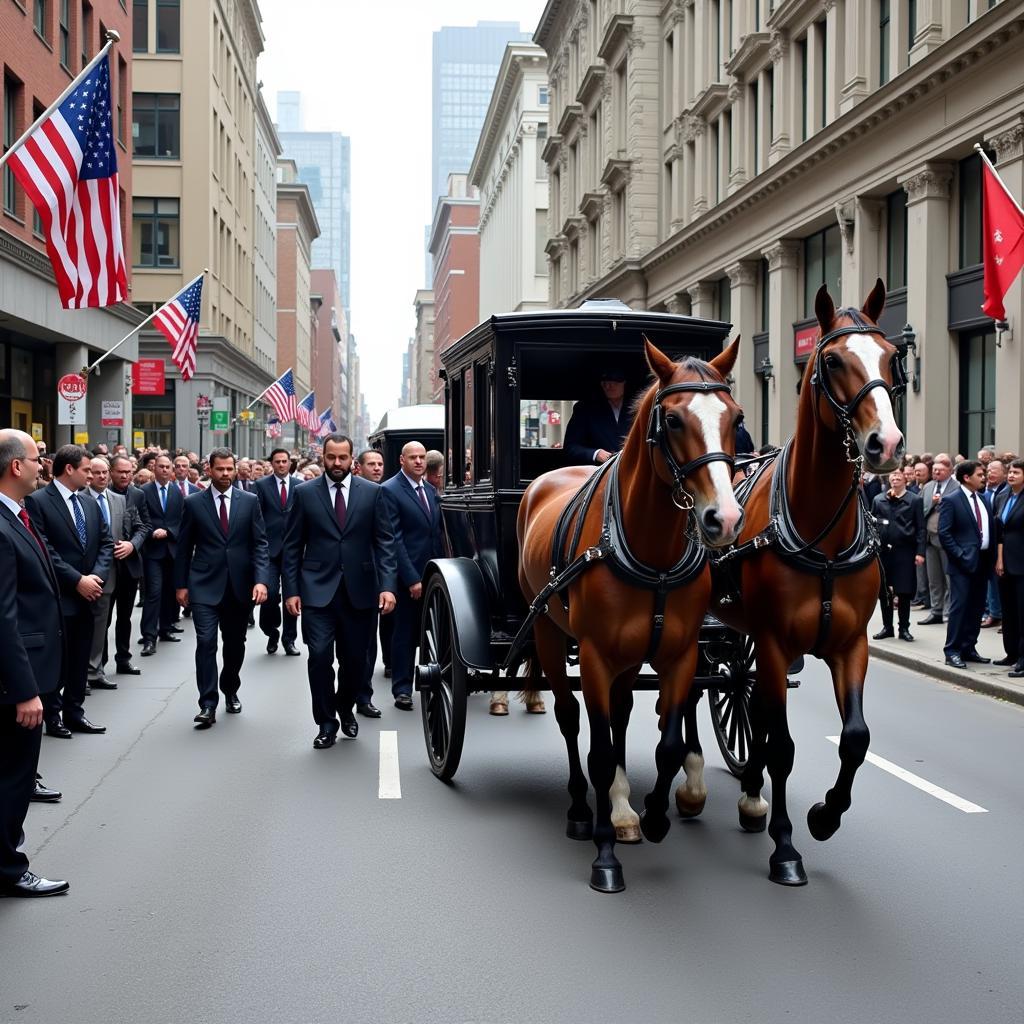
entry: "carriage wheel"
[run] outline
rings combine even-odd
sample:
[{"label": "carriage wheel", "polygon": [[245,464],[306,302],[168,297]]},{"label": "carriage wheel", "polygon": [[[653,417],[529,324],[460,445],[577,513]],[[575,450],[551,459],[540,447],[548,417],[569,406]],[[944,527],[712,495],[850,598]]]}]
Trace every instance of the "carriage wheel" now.
[{"label": "carriage wheel", "polygon": [[420,684],[423,728],[431,769],[435,776],[446,782],[453,778],[460,762],[465,732],[467,706],[466,669],[459,659],[454,640],[455,614],[442,579],[437,575],[430,580],[424,600],[419,651],[418,677]]},{"label": "carriage wheel", "polygon": [[721,689],[708,688],[709,705],[716,739],[720,750],[730,772],[739,779],[749,758],[752,736],[750,717],[750,704],[755,679],[754,672],[754,642],[750,636],[740,634],[732,656],[724,666],[725,683]]}]

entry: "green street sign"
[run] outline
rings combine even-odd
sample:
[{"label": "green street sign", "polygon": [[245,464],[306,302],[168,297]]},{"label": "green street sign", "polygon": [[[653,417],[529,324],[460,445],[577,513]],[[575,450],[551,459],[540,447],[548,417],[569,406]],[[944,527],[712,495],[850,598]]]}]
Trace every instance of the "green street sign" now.
[{"label": "green street sign", "polygon": [[210,413],[210,428],[211,432],[227,432],[229,429],[229,424],[230,414],[228,410],[213,409]]}]

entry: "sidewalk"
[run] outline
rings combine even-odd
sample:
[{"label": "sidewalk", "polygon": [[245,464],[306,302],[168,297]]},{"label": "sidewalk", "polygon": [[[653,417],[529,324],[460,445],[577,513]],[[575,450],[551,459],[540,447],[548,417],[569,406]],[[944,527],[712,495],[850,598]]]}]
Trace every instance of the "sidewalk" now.
[{"label": "sidewalk", "polygon": [[[1024,681],[1006,677],[1010,667],[969,664],[967,669],[957,669],[946,665],[943,650],[946,628],[945,623],[919,627],[918,621],[926,616],[928,612],[912,609],[910,631],[915,640],[912,644],[895,638],[878,641],[869,640],[870,655],[919,673],[1012,702],[1024,705]],[[981,630],[977,652],[983,656],[998,659],[1003,657],[1002,637],[996,627]],[[868,638],[882,629],[881,613],[877,606],[868,628]]]}]

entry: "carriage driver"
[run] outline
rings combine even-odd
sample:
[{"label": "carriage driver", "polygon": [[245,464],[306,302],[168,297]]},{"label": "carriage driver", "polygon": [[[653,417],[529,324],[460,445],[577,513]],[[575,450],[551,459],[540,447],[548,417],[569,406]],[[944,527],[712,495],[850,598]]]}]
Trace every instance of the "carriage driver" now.
[{"label": "carriage driver", "polygon": [[566,429],[564,445],[572,464],[600,465],[621,449],[633,419],[631,404],[626,397],[626,374],[620,367],[610,364],[602,368],[599,379],[602,396],[581,400],[575,404]]}]

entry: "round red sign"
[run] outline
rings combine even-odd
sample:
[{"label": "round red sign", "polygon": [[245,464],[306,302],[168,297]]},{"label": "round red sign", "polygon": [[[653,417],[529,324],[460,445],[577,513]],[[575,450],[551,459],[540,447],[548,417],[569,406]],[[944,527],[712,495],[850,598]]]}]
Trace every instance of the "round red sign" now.
[{"label": "round red sign", "polygon": [[85,398],[87,390],[87,381],[80,374],[66,374],[59,379],[57,388],[59,396],[65,400],[71,402],[80,401]]}]

